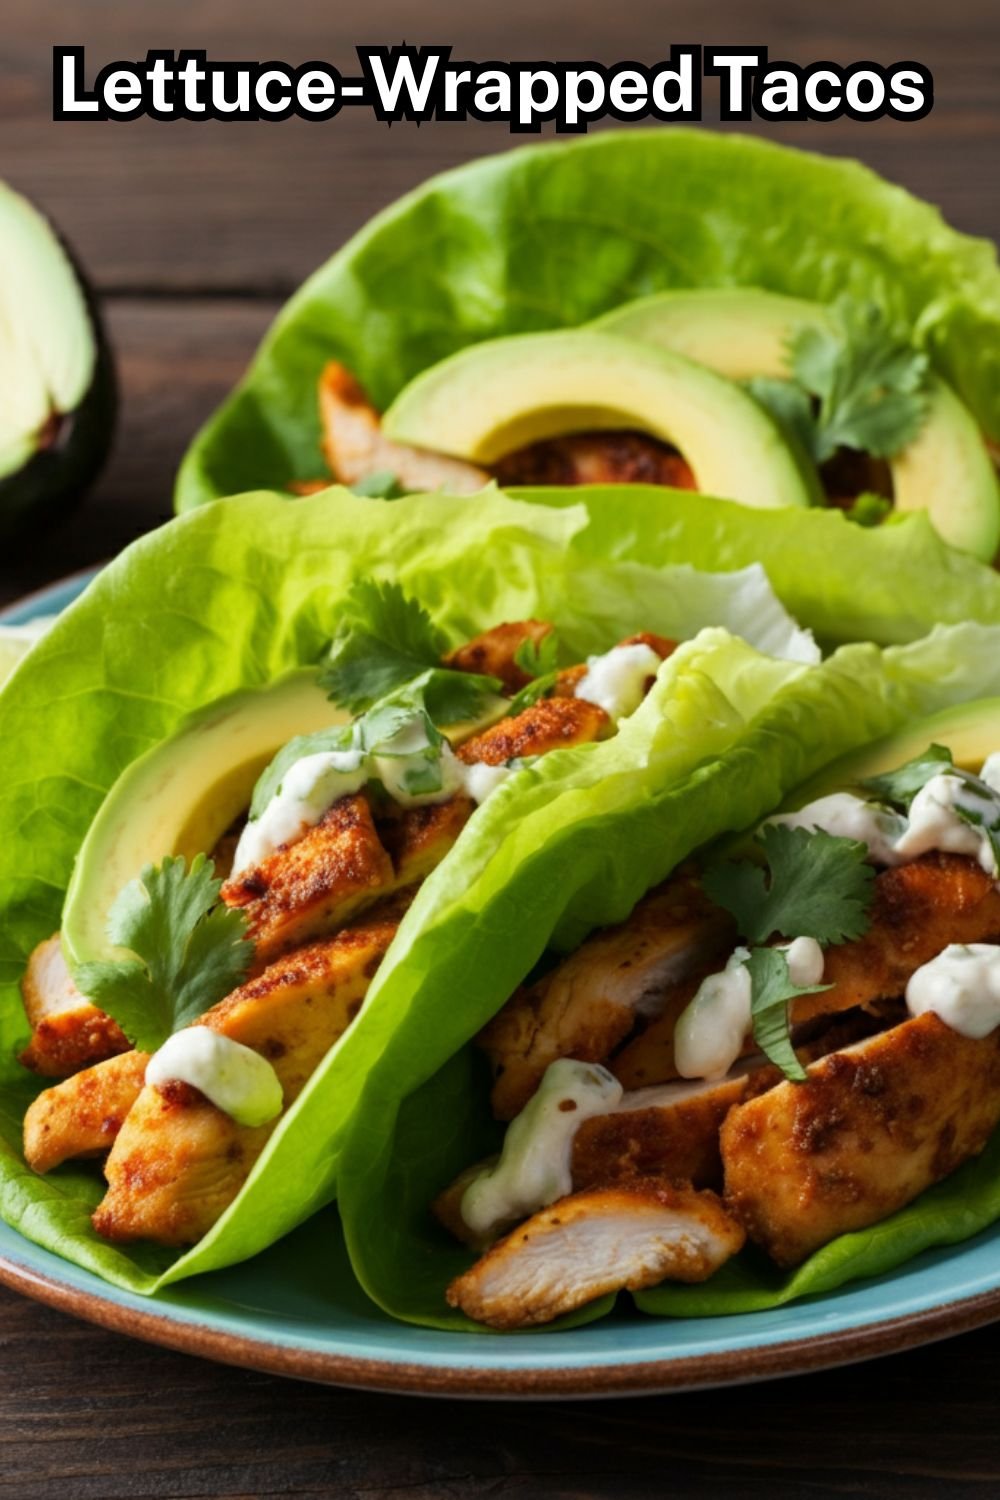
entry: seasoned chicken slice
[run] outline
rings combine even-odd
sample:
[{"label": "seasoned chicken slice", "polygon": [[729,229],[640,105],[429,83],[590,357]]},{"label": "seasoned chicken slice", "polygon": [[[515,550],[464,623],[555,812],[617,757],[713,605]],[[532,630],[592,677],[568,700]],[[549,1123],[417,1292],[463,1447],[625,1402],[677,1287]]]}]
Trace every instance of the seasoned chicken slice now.
[{"label": "seasoned chicken slice", "polygon": [[304,836],[282,847],[258,865],[229,880],[222,888],[222,899],[228,906],[242,909],[247,919],[247,934],[256,944],[256,960],[262,967],[287,950],[341,926],[392,888],[395,878],[392,863],[379,838],[366,797],[358,794],[340,798]]},{"label": "seasoned chicken slice", "polygon": [[444,658],[444,666],[450,669],[495,677],[500,680],[506,693],[515,694],[527,685],[531,678],[514,660],[520,647],[528,642],[538,646],[553,630],[551,623],[532,620],[504,623],[482,633],[456,649]]},{"label": "seasoned chicken slice", "polygon": [[477,1321],[505,1331],[546,1323],[612,1291],[645,1289],[666,1279],[700,1283],[743,1247],[745,1235],[714,1194],[653,1179],[640,1179],[572,1194],[536,1214],[492,1247],[471,1269],[451,1282],[446,1300]]},{"label": "seasoned chicken slice", "polygon": [[363,389],[344,366],[331,361],[324,369],[319,384],[319,404],[323,435],[323,451],[332,473],[342,484],[350,485],[377,473],[390,472],[403,489],[416,492],[444,491],[455,494],[474,494],[489,482],[490,475],[474,466],[446,456],[393,443],[382,434],[380,414],[370,403]]},{"label": "seasoned chicken slice", "polygon": [[756,1242],[781,1266],[794,1266],[834,1237],[881,1221],[982,1150],[1000,1119],[1000,1029],[980,1041],[962,1037],[929,1012],[811,1065],[807,1083],[786,1082],[731,1110],[721,1129],[726,1202]]},{"label": "seasoned chicken slice", "polygon": [[525,758],[606,738],[613,732],[612,721],[603,709],[582,699],[568,698],[541,699],[517,715],[503,719],[486,730],[465,741],[457,750],[458,758],[466,763],[480,762],[489,765],[502,765],[515,758]]},{"label": "seasoned chicken slice", "polygon": [[[901,866],[884,870],[876,878],[868,932],[862,938],[826,950],[823,982],[831,988],[796,999],[791,1006],[791,1020],[796,1028],[814,1019],[861,1007],[877,1013],[880,1001],[901,996],[911,975],[950,944],[1000,941],[1000,890],[973,860],[961,856],[933,853]],[[687,997],[680,996],[663,1014],[621,1051],[610,1066],[626,1088],[640,1088],[677,1079],[672,1038],[678,1017],[697,987],[693,984]],[[748,1036],[743,1055],[754,1051],[753,1038]]]},{"label": "seasoned chicken slice", "polygon": [[[92,1219],[99,1233],[114,1240],[150,1239],[173,1247],[194,1243],[211,1227],[240,1190],[278,1121],[254,1128],[239,1125],[188,1084],[143,1087],[112,1148],[104,1169],[109,1189]],[[321,1060],[353,1020],[397,928],[401,907],[394,903],[382,913],[329,939],[284,957],[215,1006],[199,1022],[259,1052],[271,1062],[281,1082],[286,1109],[295,1100]]]},{"label": "seasoned chicken slice", "polygon": [[630,431],[599,431],[591,433],[572,434],[540,441],[503,457],[495,467],[498,483],[511,486],[643,483],[666,485],[676,488],[696,490],[698,486],[692,470],[680,454],[649,434]]},{"label": "seasoned chicken slice", "polygon": [[126,1051],[83,1070],[41,1093],[28,1108],[24,1122],[24,1152],[27,1163],[35,1172],[44,1173],[73,1158],[102,1155],[109,1150],[128,1113],[142,1089],[148,1053]]},{"label": "seasoned chicken slice", "polygon": [[594,934],[573,954],[531,986],[518,992],[480,1034],[478,1041],[490,1057],[496,1076],[492,1097],[493,1112],[499,1119],[512,1119],[531,1098],[549,1064],[562,1057],[603,1063],[632,1030],[638,1020],[655,1016],[669,1006],[678,987],[686,998],[691,991],[684,985],[693,971],[699,974],[734,941],[732,920],[705,897],[698,882],[690,876],[675,878],[643,898],[625,922]]},{"label": "seasoned chicken slice", "polygon": [[21,988],[26,1017],[32,1028],[32,1038],[19,1059],[24,1066],[44,1076],[67,1077],[84,1068],[128,1049],[129,1043],[117,1024],[81,995],[70,974],[62,952],[60,937],[58,933],[36,946],[29,959]]},{"label": "seasoned chicken slice", "polygon": [[[721,1188],[723,1178],[719,1132],[731,1108],[783,1082],[783,1073],[758,1054],[737,1064],[722,1081],[682,1080],[627,1092],[613,1112],[582,1120],[573,1143],[572,1168],[574,1189],[615,1182],[619,1176],[650,1175],[691,1182],[697,1187]],[[861,1011],[854,1011],[823,1027],[819,1033],[796,1047],[800,1060],[805,1064],[849,1045],[872,1032],[879,1023]]]},{"label": "seasoned chicken slice", "polygon": [[400,889],[418,884],[443,860],[453,846],[475,809],[475,803],[468,796],[456,795],[445,802],[401,809],[395,803],[379,814],[378,831],[394,865],[394,887]]}]

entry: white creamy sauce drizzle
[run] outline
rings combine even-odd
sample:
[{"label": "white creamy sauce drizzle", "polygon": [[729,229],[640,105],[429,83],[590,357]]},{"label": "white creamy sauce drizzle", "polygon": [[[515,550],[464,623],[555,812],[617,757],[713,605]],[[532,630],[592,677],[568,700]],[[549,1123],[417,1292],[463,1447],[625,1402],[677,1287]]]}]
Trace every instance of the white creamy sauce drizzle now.
[{"label": "white creamy sauce drizzle", "polygon": [[574,695],[600,707],[615,721],[633,713],[643,701],[647,680],[658,673],[663,660],[654,649],[644,642],[615,646],[605,654],[587,658],[587,672],[576,685]]},{"label": "white creamy sauce drizzle", "polygon": [[951,1029],[968,1038],[983,1039],[1000,1025],[1000,946],[985,943],[967,945],[951,944],[932,960],[915,971],[907,985],[906,1000],[908,1010],[915,1017],[932,1011]]},{"label": "white creamy sauce drizzle", "polygon": [[524,1219],[572,1191],[572,1141],[582,1120],[610,1112],[623,1098],[623,1086],[602,1066],[562,1058],[549,1066],[535,1095],[508,1127],[499,1161],[476,1177],[465,1191],[461,1204],[461,1215],[472,1232],[485,1239],[510,1224]]},{"label": "white creamy sauce drizzle", "polygon": [[946,770],[932,777],[913,799],[907,817],[846,792],[824,797],[794,812],[777,816],[770,821],[793,827],[818,829],[836,836],[851,838],[867,845],[873,862],[888,866],[899,865],[935,850],[974,857],[986,873],[996,878],[999,873],[992,845],[984,827],[969,823],[963,813],[993,824],[1000,822],[1000,792],[993,782],[1000,783],[1000,756],[993,755],[984,767],[993,779],[981,777],[990,787],[992,795],[985,795]]},{"label": "white creamy sauce drizzle", "polygon": [[[752,1024],[751,1002],[752,994],[751,977],[746,965],[750,950],[738,946],[728,961],[724,970],[706,978],[678,1020],[674,1036],[674,1055],[678,1073],[684,1078],[718,1081],[726,1076],[739,1057]],[[797,937],[791,943],[779,945],[785,953],[791,982],[799,988],[820,984],[824,970],[824,957],[819,943],[810,937]]]},{"label": "white creamy sauce drizzle", "polygon": [[378,780],[392,799],[406,808],[443,802],[463,791],[479,805],[518,768],[517,764],[490,766],[480,763],[466,764],[459,760],[447,743],[441,746],[437,766],[441,781],[440,789],[421,793],[408,789],[411,776],[421,769],[427,748],[426,736],[398,737],[375,756],[356,750],[322,752],[304,757],[289,767],[281,786],[258,818],[248,822],[239,839],[232,871],[236,876],[262,862],[280,848],[302,837],[341,798],[359,792],[369,781]]},{"label": "white creamy sauce drizzle", "polygon": [[149,1085],[162,1085],[174,1081],[186,1083],[202,1092],[214,1105],[241,1125],[260,1126],[277,1117],[283,1108],[283,1091],[275,1070],[268,1061],[255,1051],[204,1026],[194,1025],[174,1033],[152,1057],[146,1067],[145,1082]]}]

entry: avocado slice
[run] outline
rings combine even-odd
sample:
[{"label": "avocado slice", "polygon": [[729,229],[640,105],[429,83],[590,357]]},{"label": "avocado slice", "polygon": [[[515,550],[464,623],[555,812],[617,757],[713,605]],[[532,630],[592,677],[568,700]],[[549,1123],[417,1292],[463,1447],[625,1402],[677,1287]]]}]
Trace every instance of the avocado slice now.
[{"label": "avocado slice", "polygon": [[794,451],[770,416],[736,384],[678,354],[602,332],[576,330],[518,335],[472,346],[425,371],[403,390],[384,417],[384,431],[393,440],[485,464],[539,440],[581,431],[639,429],[676,446],[693,470],[700,491],[760,508],[810,505],[813,489]]},{"label": "avocado slice", "polygon": [[[829,314],[821,304],[772,293],[758,288],[724,288],[655,294],[614,310],[591,325],[597,330],[636,339],[701,362],[732,380],[743,381],[755,377],[784,378],[788,376],[787,342],[798,327],[829,325]],[[984,440],[971,413],[943,380],[935,376],[930,383],[927,413],[917,438],[890,461],[894,508],[899,514],[925,509],[939,534],[949,543],[986,561],[993,561],[1000,546],[1000,484]]]},{"label": "avocado slice", "polygon": [[867,778],[896,769],[926,751],[931,744],[943,745],[949,749],[957,766],[978,773],[988,756],[1000,748],[1000,698],[995,697],[960,704],[906,726],[893,734],[854,751],[832,763],[795,792],[787,806],[796,808],[834,791],[851,789]]},{"label": "avocado slice", "polygon": [[75,501],[102,466],[109,450],[116,416],[116,392],[111,354],[92,296],[69,253],[45,218],[23,197],[0,182],[0,389],[4,394],[0,409],[0,532],[10,534],[29,521],[33,523],[58,514]]},{"label": "avocado slice", "polygon": [[70,965],[119,956],[107,939],[106,927],[111,906],[123,887],[149,863],[157,863],[170,853],[192,858],[197,852],[210,852],[235,819],[248,808],[255,783],[278,749],[295,735],[309,733],[346,720],[318,688],[315,668],[292,672],[266,688],[229,695],[189,718],[176,733],[133,762],[110,789],[79,850],[64,907],[61,939]]}]

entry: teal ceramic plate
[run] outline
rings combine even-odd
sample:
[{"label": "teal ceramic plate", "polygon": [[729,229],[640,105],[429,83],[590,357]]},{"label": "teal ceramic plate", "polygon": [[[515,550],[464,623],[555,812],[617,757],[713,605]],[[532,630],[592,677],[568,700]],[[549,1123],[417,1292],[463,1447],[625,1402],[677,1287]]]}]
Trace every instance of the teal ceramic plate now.
[{"label": "teal ceramic plate", "polygon": [[[926,1253],[892,1275],[858,1283],[841,1291],[752,1315],[667,1321],[622,1311],[598,1324],[549,1335],[521,1336],[447,1334],[395,1323],[370,1303],[352,1281],[335,1210],[328,1210],[251,1262],[189,1281],[150,1300],[124,1293],[34,1245],[0,1224],[0,1281],[32,1297],[114,1330],[202,1356],[289,1376],[376,1389],[441,1395],[505,1397],[592,1396],[653,1392],[741,1382],[837,1365],[904,1349],[1000,1319],[1000,1225],[957,1247]],[[65,607],[87,583],[83,576],[51,587],[5,612],[7,621],[21,621]]]}]

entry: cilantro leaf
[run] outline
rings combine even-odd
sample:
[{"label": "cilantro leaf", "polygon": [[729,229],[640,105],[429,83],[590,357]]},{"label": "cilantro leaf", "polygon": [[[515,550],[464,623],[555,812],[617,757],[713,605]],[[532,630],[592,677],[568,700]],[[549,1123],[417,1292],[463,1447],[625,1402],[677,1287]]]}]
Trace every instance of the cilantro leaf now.
[{"label": "cilantro leaf", "polygon": [[873,793],[878,800],[907,809],[916,795],[934,776],[954,769],[952,753],[946,747],[933,743],[928,749],[896,769],[892,771],[864,779],[860,785]]},{"label": "cilantro leaf", "polygon": [[246,919],[243,913],[218,904],[221,881],[215,878],[212,863],[199,853],[188,868],[183,857],[166,857],[159,866],[149,865],[119,893],[108,918],[109,941],[133,955],[119,960],[96,961],[78,966],[74,977],[82,993],[117,1021],[137,1049],[151,1051],[160,1046],[172,1032],[193,1021],[240,984],[246,976],[255,948],[246,937]]},{"label": "cilantro leaf", "polygon": [[847,519],[865,528],[874,528],[886,521],[893,511],[892,502],[884,497],[873,492],[866,491],[856,497],[844,513]]},{"label": "cilantro leaf", "polygon": [[753,1037],[761,1051],[792,1081],[805,1081],[807,1075],[796,1055],[791,1041],[788,1002],[800,995],[818,993],[831,987],[827,985],[799,987],[791,979],[786,953],[776,947],[754,947],[745,963],[751,977],[751,1010]]},{"label": "cilantro leaf", "polygon": [[526,638],[519,644],[514,653],[514,663],[528,676],[533,679],[554,673],[558,667],[559,644],[556,632],[550,630],[538,640]]},{"label": "cilantro leaf", "polygon": [[768,412],[778,425],[808,457],[817,462],[820,445],[819,428],[812,398],[808,392],[793,381],[766,377],[754,377],[746,382],[747,390]]},{"label": "cilantro leaf", "polygon": [[376,498],[390,500],[401,498],[407,493],[393,472],[386,470],[366,475],[349,487],[354,495],[365,498]]},{"label": "cilantro leaf", "polygon": [[835,944],[858,937],[866,931],[875,870],[866,862],[866,845],[821,831],[766,823],[756,836],[769,870],[769,881],[762,866],[750,861],[721,861],[707,868],[703,882],[708,897],[733,915],[740,933],[752,944],[763,943],[776,934],[789,938],[807,935],[822,943]]},{"label": "cilantro leaf", "polygon": [[929,362],[926,354],[914,348],[905,331],[893,324],[880,306],[844,295],[833,305],[837,326],[828,328],[805,326],[793,334],[789,347],[793,377],[800,388],[818,400],[814,457],[821,464],[843,447],[890,459],[917,436],[925,416]]},{"label": "cilantro leaf", "polygon": [[507,712],[513,718],[540,700],[550,696],[557,684],[559,673],[557,670],[536,678],[519,691],[511,700]]},{"label": "cilantro leaf", "polygon": [[356,581],[347,598],[339,627],[320,670],[319,682],[333,701],[355,715],[427,670],[438,665],[447,648],[447,640],[418,601],[407,595],[397,583],[367,579]]}]

